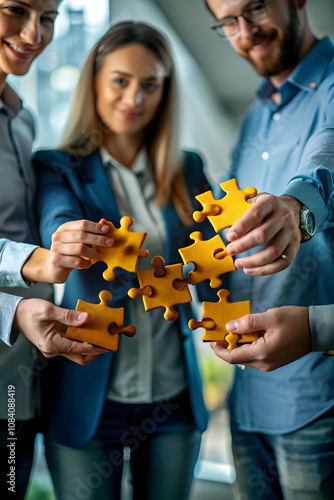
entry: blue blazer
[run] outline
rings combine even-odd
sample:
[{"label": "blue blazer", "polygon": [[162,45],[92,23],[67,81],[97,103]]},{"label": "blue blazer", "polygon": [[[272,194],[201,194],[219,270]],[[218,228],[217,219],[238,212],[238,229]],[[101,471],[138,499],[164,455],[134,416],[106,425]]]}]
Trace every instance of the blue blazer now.
[{"label": "blue blazer", "polygon": [[[98,151],[87,157],[76,157],[63,152],[51,150],[37,152],[33,159],[38,179],[37,209],[40,222],[40,232],[43,246],[50,248],[52,235],[60,225],[70,220],[86,219],[98,222],[103,217],[118,227],[121,216],[117,206],[114,193]],[[113,352],[101,355],[85,366],[80,366],[62,358],[52,361],[55,372],[52,385],[48,385],[47,392],[52,398],[52,405],[47,432],[48,438],[71,447],[83,447],[92,440],[98,427],[107,394],[114,356]],[[78,298],[93,303],[99,303],[98,295],[101,290],[110,290],[114,296],[110,307],[119,307],[123,305],[129,288],[137,285],[135,274],[118,270],[116,279],[110,282],[104,280],[102,274],[106,264],[99,262],[87,270],[73,270],[66,284],[62,307],[75,308]],[[190,303],[177,306],[179,314],[179,325],[187,373],[190,398],[195,424],[201,432],[207,427],[208,415],[203,399],[201,380],[193,340],[194,333],[188,329],[188,321],[192,316]],[[193,230],[201,230],[206,240],[214,234],[206,221],[188,228],[183,225],[171,201],[163,211],[166,228],[166,249],[164,257],[166,264],[173,264],[181,261],[177,249],[193,243],[188,237]],[[194,209],[202,209],[193,197],[210,188],[203,172],[202,161],[196,153],[185,152],[184,177]],[[198,287],[199,295],[212,292],[205,283]]]}]

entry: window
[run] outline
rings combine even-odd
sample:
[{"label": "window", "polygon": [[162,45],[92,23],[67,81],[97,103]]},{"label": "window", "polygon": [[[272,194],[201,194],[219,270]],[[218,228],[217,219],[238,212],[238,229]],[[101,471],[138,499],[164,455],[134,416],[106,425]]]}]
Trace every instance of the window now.
[{"label": "window", "polygon": [[94,2],[88,2],[84,0],[63,0],[59,7],[59,15],[56,21],[53,41],[34,63],[28,75],[21,77],[10,77],[10,82],[16,88],[28,107],[34,111],[37,130],[35,148],[41,148],[54,147],[60,137],[68,116],[70,98],[78,80],[83,61],[88,52],[93,45],[108,28],[110,24],[109,0],[94,0]]}]

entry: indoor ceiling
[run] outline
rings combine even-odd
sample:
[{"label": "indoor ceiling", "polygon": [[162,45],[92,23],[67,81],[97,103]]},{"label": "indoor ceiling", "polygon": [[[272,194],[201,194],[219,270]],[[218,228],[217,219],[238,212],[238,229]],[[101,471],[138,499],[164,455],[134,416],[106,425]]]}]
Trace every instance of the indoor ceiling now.
[{"label": "indoor ceiling", "polygon": [[[235,54],[229,43],[217,37],[209,28],[213,21],[213,17],[204,5],[204,0],[153,0],[159,6],[178,35],[208,78],[222,105],[232,118],[237,120],[254,97],[254,92],[259,80],[255,73],[248,63]],[[310,23],[316,35],[321,37],[328,33],[334,41],[334,0],[308,0],[308,10]]]}]

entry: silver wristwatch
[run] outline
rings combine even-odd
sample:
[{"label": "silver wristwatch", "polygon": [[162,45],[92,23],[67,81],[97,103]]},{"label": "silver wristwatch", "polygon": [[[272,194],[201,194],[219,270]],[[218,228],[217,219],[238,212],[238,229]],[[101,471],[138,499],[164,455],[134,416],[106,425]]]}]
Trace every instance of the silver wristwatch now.
[{"label": "silver wristwatch", "polygon": [[302,238],[301,242],[304,242],[309,240],[314,236],[316,228],[316,223],[314,213],[308,208],[304,205],[302,203],[300,213],[300,228],[302,236]]}]

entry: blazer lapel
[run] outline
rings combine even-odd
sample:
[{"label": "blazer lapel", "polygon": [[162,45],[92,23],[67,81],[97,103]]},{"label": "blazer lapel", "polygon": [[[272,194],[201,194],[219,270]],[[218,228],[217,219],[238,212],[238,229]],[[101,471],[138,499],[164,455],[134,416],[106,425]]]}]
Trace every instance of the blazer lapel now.
[{"label": "blazer lapel", "polygon": [[104,218],[111,222],[118,227],[121,216],[116,203],[114,192],[112,188],[105,168],[102,162],[99,152],[97,152],[85,160],[85,164],[82,172],[84,188],[87,193],[87,197],[91,199],[100,211]]},{"label": "blazer lapel", "polygon": [[168,206],[162,211],[165,223],[166,233],[166,243],[165,258],[166,264],[174,264],[180,260],[180,256],[177,249],[184,245],[184,233],[183,228],[176,210],[172,202],[169,202]]},{"label": "blazer lapel", "polygon": [[[96,153],[85,159],[85,163],[82,167],[81,172],[83,187],[87,194],[87,200],[91,199],[95,206],[103,217],[110,221],[118,228],[121,216],[115,199],[115,195],[110,183],[106,170],[102,162],[99,152]],[[184,246],[184,230],[174,205],[170,202],[162,212],[164,218],[166,230],[166,245],[165,258],[166,264],[174,263],[180,260],[177,248]]]}]

